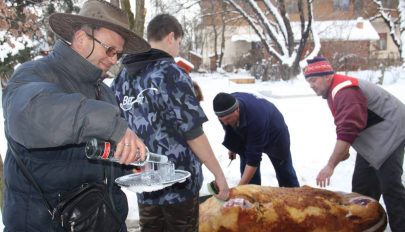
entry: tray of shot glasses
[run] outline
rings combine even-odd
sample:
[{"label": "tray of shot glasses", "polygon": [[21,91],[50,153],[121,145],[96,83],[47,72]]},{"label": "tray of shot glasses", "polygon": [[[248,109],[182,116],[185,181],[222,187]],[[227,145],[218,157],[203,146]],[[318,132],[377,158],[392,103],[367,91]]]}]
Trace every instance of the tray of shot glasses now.
[{"label": "tray of shot glasses", "polygon": [[147,163],[141,168],[140,172],[135,173],[123,176],[116,179],[115,182],[119,185],[126,188],[131,191],[138,193],[143,192],[150,192],[159,190],[167,187],[172,185],[176,183],[181,183],[185,181],[191,175],[190,172],[182,170],[176,170],[173,163],[169,162],[167,163]]}]

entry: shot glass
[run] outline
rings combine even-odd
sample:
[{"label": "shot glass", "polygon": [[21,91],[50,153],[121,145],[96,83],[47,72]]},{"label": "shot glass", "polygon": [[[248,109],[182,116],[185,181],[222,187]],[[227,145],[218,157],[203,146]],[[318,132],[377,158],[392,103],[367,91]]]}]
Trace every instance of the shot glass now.
[{"label": "shot glass", "polygon": [[152,176],[154,171],[154,167],[153,163],[146,162],[141,168],[141,178],[142,184],[149,186],[152,185]]},{"label": "shot glass", "polygon": [[174,175],[175,173],[174,163],[170,162],[164,163],[159,163],[158,166],[158,170],[159,176],[160,176],[162,181],[167,182],[171,181],[175,179]]},{"label": "shot glass", "polygon": [[170,181],[175,180],[175,167],[174,163],[173,163],[169,161],[168,164],[168,168],[167,173],[168,181]]}]

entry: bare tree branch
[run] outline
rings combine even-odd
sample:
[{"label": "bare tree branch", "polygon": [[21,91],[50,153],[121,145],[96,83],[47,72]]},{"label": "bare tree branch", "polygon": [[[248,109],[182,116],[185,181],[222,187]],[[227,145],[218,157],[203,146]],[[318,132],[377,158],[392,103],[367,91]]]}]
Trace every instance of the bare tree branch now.
[{"label": "bare tree branch", "polygon": [[233,6],[236,10],[238,12],[246,19],[248,23],[253,29],[258,36],[268,52],[273,56],[276,57],[278,57],[278,53],[271,47],[267,41],[265,36],[261,31],[260,29],[254,21],[254,19],[247,14],[241,7],[232,0],[224,0],[226,1]]},{"label": "bare tree branch", "polygon": [[[277,0],[277,8],[273,3],[273,1],[267,0],[259,1],[264,4],[259,6],[258,1],[252,0],[224,0],[234,7],[236,11],[240,14],[255,32],[260,39],[267,52],[278,61],[278,63],[282,66],[281,70],[283,79],[288,79],[300,72],[300,60],[311,32],[312,20],[312,0],[306,0],[305,2],[308,8],[305,9],[303,0],[298,0],[290,4],[297,4],[300,14],[300,25],[301,33],[299,42],[294,38],[295,36],[291,22],[286,11],[285,0]],[[315,47],[318,47],[318,39],[317,35],[314,35]],[[242,3],[244,3],[251,8],[241,7]]]},{"label": "bare tree branch", "polygon": [[387,11],[383,6],[382,2],[379,0],[373,0],[373,1],[376,5],[379,13],[390,30],[390,35],[394,43],[398,48],[400,51],[401,49],[401,44],[400,40],[397,36],[395,32],[396,27],[393,19],[392,18],[390,13],[387,13]]}]

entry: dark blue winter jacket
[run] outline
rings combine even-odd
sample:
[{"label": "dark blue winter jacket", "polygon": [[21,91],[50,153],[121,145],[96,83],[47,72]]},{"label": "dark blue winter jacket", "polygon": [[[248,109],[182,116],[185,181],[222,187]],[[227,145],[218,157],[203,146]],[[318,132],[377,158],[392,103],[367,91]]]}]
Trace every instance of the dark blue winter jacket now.
[{"label": "dark blue winter jacket", "polygon": [[228,125],[224,126],[225,132],[225,136],[223,144],[228,150],[245,155],[248,165],[258,167],[261,161],[261,157],[262,153],[265,153],[272,157],[279,159],[283,159],[290,156],[290,140],[288,128],[281,113],[275,106],[275,105],[263,98],[260,98],[252,94],[239,92],[232,93],[239,103],[240,111],[239,124],[235,129]]}]

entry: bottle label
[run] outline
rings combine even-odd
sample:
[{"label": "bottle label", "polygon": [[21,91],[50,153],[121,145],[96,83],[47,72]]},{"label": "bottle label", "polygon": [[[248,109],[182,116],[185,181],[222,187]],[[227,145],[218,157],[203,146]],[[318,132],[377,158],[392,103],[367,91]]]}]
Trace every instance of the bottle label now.
[{"label": "bottle label", "polygon": [[104,146],[103,153],[101,157],[103,159],[108,159],[109,157],[110,150],[110,146],[111,146],[109,142],[104,142]]}]

